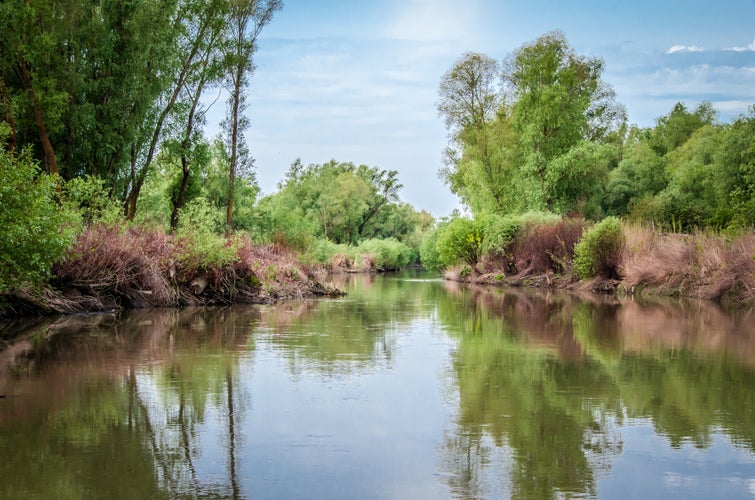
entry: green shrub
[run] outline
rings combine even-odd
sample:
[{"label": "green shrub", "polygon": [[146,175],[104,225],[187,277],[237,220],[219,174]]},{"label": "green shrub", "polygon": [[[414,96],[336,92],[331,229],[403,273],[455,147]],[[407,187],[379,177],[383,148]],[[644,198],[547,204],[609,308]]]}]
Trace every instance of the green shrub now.
[{"label": "green shrub", "polygon": [[441,271],[443,267],[437,247],[437,242],[444,226],[440,226],[426,235],[420,246],[420,262],[425,269],[433,271]]},{"label": "green shrub", "polygon": [[335,254],[348,254],[348,247],[345,245],[337,244],[329,240],[322,238],[320,238],[315,240],[313,244],[312,244],[305,255],[305,261],[327,266]]},{"label": "green shrub", "polygon": [[482,247],[483,254],[493,257],[501,257],[509,254],[511,245],[514,241],[522,225],[521,216],[490,216],[484,220],[484,239]]},{"label": "green shrub", "polygon": [[610,216],[586,231],[574,250],[575,256],[573,264],[578,276],[584,279],[596,276],[607,278],[619,278],[618,269],[626,242],[626,238],[618,218]]},{"label": "green shrub", "polygon": [[484,238],[484,224],[478,221],[462,218],[455,218],[443,228],[437,242],[437,248],[440,262],[445,268],[461,263],[465,263],[474,269],[481,256]]},{"label": "green shrub", "polygon": [[[42,173],[27,149],[17,157],[0,148],[0,293],[8,292],[26,285],[40,285],[48,279],[53,262],[63,257],[73,243],[81,220],[73,211],[59,205],[56,200],[57,177]],[[5,140],[0,133],[0,143]]]},{"label": "green shrub", "polygon": [[65,183],[64,189],[66,200],[74,206],[80,213],[84,221],[89,224],[96,222],[108,225],[114,225],[123,219],[122,210],[118,203],[113,199],[109,195],[103,179],[90,176],[86,176],[72,179]]},{"label": "green shrub", "polygon": [[216,209],[203,197],[199,197],[189,202],[182,210],[176,234],[179,244],[179,252],[178,259],[184,267],[200,269],[220,268],[238,260],[237,254],[238,244],[233,240],[219,234],[223,225],[222,214]]},{"label": "green shrub", "polygon": [[376,269],[383,270],[396,270],[408,265],[411,259],[412,252],[410,248],[406,245],[393,238],[388,238],[384,239],[372,239],[364,240],[356,249],[356,254],[360,256],[370,255]]}]

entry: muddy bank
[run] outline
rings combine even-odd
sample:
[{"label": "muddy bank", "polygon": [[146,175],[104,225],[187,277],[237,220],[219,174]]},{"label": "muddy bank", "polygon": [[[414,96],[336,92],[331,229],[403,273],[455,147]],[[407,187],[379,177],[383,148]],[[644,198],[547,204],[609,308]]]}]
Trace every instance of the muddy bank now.
[{"label": "muddy bank", "polygon": [[746,290],[734,283],[728,288],[718,286],[714,288],[709,281],[681,286],[670,281],[663,283],[635,283],[629,280],[603,278],[599,277],[588,280],[580,280],[573,276],[567,276],[555,273],[544,273],[506,276],[501,273],[492,273],[476,274],[463,272],[459,269],[452,269],[444,272],[443,276],[446,280],[485,286],[502,287],[524,287],[571,290],[618,296],[650,296],[701,299],[720,304],[727,307],[742,308],[751,308],[755,303],[755,290]]}]

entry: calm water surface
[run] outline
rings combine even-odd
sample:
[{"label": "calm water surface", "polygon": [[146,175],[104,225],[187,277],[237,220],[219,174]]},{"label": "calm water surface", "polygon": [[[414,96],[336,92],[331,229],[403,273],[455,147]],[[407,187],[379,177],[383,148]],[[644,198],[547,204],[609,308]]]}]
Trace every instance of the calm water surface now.
[{"label": "calm water surface", "polygon": [[340,283],[350,294],[339,300],[317,300],[269,306],[148,311],[72,317],[27,326],[33,353],[27,358],[15,356],[15,347],[0,354],[0,498],[381,498],[755,498],[755,317],[749,312],[726,313],[711,304],[695,302],[643,302],[540,291],[481,289],[435,280],[431,275],[409,273],[396,276],[351,276]]}]

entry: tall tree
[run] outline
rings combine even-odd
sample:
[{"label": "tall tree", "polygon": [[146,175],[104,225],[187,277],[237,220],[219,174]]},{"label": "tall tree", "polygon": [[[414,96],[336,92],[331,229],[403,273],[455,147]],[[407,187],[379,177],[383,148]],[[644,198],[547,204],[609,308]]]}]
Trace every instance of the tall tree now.
[{"label": "tall tree", "polygon": [[230,0],[228,35],[229,42],[227,51],[228,71],[226,77],[229,89],[228,116],[226,121],[230,149],[229,184],[226,217],[227,230],[233,229],[234,187],[237,172],[244,166],[251,167],[251,159],[245,153],[243,146],[243,132],[248,126],[248,120],[242,115],[247,106],[245,92],[254,69],[253,56],[257,48],[257,40],[262,30],[272,19],[275,12],[282,8],[282,0]]},{"label": "tall tree", "polygon": [[555,208],[557,193],[550,189],[548,180],[551,162],[560,156],[566,154],[582,140],[600,141],[606,139],[610,133],[618,130],[625,120],[625,112],[623,107],[615,103],[613,90],[602,80],[603,62],[599,59],[576,55],[561,32],[554,31],[541,36],[533,42],[524,45],[507,58],[504,64],[503,80],[506,99],[512,103],[512,121],[518,132],[525,157],[525,170],[535,181],[531,203],[546,209]]},{"label": "tall tree", "polygon": [[179,210],[185,205],[193,164],[197,156],[203,157],[208,145],[199,131],[209,106],[203,106],[200,101],[206,88],[218,82],[222,75],[222,36],[225,26],[227,5],[224,0],[210,0],[195,3],[186,22],[186,31],[182,41],[185,51],[195,54],[195,60],[192,64],[193,69],[184,80],[182,94],[183,106],[178,118],[183,123],[180,142],[181,177],[177,194],[172,199],[171,229],[175,230],[178,225]]},{"label": "tall tree", "polygon": [[[212,0],[180,0],[174,22],[174,36],[171,40],[172,51],[166,59],[169,66],[165,72],[168,81],[161,87],[162,93],[155,99],[151,117],[144,121],[142,141],[133,148],[130,161],[129,189],[125,202],[125,210],[127,218],[132,219],[136,212],[138,198],[164,135],[164,128],[170,117],[174,112],[182,94],[188,92],[187,85],[197,85],[197,81],[206,79],[209,63],[206,59],[224,28],[221,20],[227,15],[223,2]],[[188,113],[184,120],[189,123],[190,119]],[[194,88],[200,93],[197,97],[201,96],[201,88]]]},{"label": "tall tree", "polygon": [[[496,60],[484,54],[469,52],[461,56],[441,79],[439,89],[438,111],[450,133],[452,145],[446,151],[446,168],[441,170],[441,175],[454,193],[460,196],[463,202],[472,208],[479,207],[479,194],[492,194],[496,205],[500,205],[500,197],[495,185],[499,182],[502,165],[499,156],[500,148],[494,137],[500,138],[502,122],[498,114],[502,101],[497,89],[500,78],[500,67]],[[482,193],[478,190],[479,186],[485,186]]]},{"label": "tall tree", "polygon": [[469,127],[479,129],[494,116],[500,101],[496,87],[499,77],[499,66],[496,60],[484,54],[469,52],[458,59],[450,70],[442,76],[439,88],[440,99],[437,105],[438,112],[444,119],[446,125],[451,131],[459,132]]}]

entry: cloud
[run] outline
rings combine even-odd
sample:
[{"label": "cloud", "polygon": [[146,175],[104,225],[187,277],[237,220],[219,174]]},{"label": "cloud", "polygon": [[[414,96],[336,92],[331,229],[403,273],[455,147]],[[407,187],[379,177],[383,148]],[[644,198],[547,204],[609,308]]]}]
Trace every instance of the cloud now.
[{"label": "cloud", "polygon": [[703,52],[705,48],[698,46],[692,45],[686,46],[677,44],[668,49],[666,53],[671,54],[679,52]]},{"label": "cloud", "polygon": [[753,51],[755,51],[755,39],[748,45],[743,47],[741,46],[736,46],[725,49],[726,50],[738,52]]}]

